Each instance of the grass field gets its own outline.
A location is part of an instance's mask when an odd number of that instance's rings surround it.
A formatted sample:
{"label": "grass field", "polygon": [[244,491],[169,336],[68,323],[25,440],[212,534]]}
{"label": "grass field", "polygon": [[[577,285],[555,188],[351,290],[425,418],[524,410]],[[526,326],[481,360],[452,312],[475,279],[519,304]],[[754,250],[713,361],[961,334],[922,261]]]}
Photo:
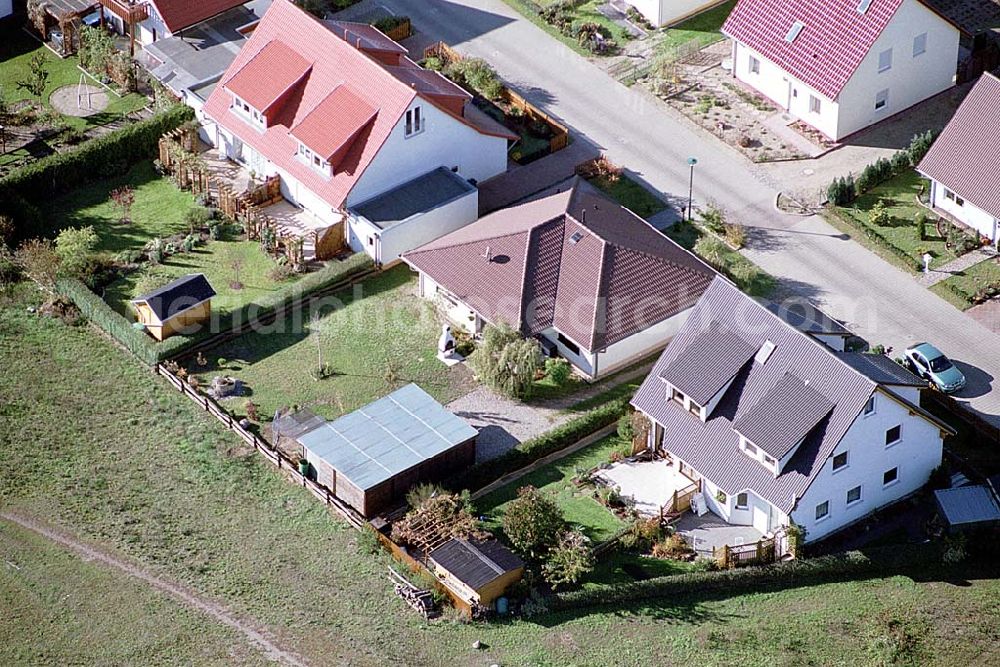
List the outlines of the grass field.
{"label": "grass field", "polygon": [[615,182],[602,177],[594,177],[590,182],[620,204],[640,216],[647,219],[666,208],[666,204],[651,193],[644,187],[623,173]]}
{"label": "grass field", "polygon": [[[86,327],[70,327],[26,312],[40,297],[28,287],[0,292],[0,467],[4,472],[0,505],[36,516],[104,545],[155,572],[219,600],[247,619],[255,621],[314,665],[647,665],[651,664],[776,665],[995,664],[1000,618],[1000,580],[936,581],[926,572],[922,584],[903,576],[732,596],[686,596],[488,624],[425,623],[393,596],[384,558],[359,554],[354,532],[329,515],[306,491],[284,480],[205,414]],[[3,523],[0,591],[24,589],[3,560],[29,566],[16,576],[43,580],[23,595],[38,595],[35,617],[0,612],[0,663],[20,665],[18,647],[45,648],[52,662],[194,664],[217,662],[213,638],[229,652],[231,641],[206,618],[192,626],[178,610],[144,600],[118,575],[102,576],[95,566],[68,557],[53,565],[24,563],[20,559],[46,549]],[[145,628],[181,632],[151,647],[156,635]],[[229,662],[242,663],[248,649],[236,647]],[[104,641],[101,628],[112,628],[117,641]],[[81,589],[74,605],[62,596]],[[56,618],[56,626],[42,625],[39,619]],[[471,648],[477,638],[488,648]]]}
{"label": "grass field", "polygon": [[[169,236],[189,230],[184,215],[196,204],[191,193],[178,189],[171,180],[157,175],[151,162],[142,162],[133,166],[124,176],[98,181],[41,204],[43,217],[50,221],[50,229],[42,230],[42,234],[55,236],[61,228],[68,226],[93,226],[101,240],[98,250],[113,253],[130,249],[140,249],[153,238]],[[120,211],[111,204],[109,197],[111,190],[127,184],[135,189],[135,203],[130,212],[131,224],[119,224]]]}
{"label": "grass field", "polygon": [[[201,372],[201,379],[207,380],[218,373],[217,361],[224,358],[228,373],[245,381],[252,390],[252,400],[260,406],[262,415],[272,416],[277,408],[295,404],[309,408],[330,419],[362,406],[412,380],[443,403],[456,398],[474,386],[464,365],[448,368],[436,358],[436,347],[441,325],[432,305],[416,296],[416,277],[403,265],[369,279],[360,285],[360,299],[351,291],[337,295],[338,307],[330,304],[302,313],[300,326],[291,325],[296,331],[269,331],[249,333],[205,353],[211,366]],[[310,373],[319,366],[318,339],[323,363],[332,365],[335,376],[316,381]],[[320,318],[313,322],[316,312]]]}
{"label": "grass field", "polygon": [[696,42],[703,47],[723,39],[720,29],[736,4],[736,0],[730,0],[718,6],[691,18],[674,27],[666,30],[664,39],[657,44],[658,52],[663,53],[679,46],[692,42]]}
{"label": "grass field", "polygon": [[[29,64],[31,57],[36,53],[42,53],[46,59],[49,76],[47,85],[41,100],[47,107],[50,94],[62,86],[79,84],[81,74],[76,57],[61,59],[23,30],[14,22],[8,22],[0,28],[0,86],[8,103],[34,98],[25,90],[18,88],[17,83],[25,78],[30,71]],[[101,125],[120,118],[123,113],[127,113],[143,108],[147,102],[146,98],[135,93],[121,97],[109,92],[109,105],[104,111],[86,118],[62,116],[70,127],[85,129],[92,126]],[[88,79],[88,83],[96,85],[93,81]]]}
{"label": "grass field", "polygon": [[[958,308],[963,310],[968,308],[972,305],[970,299],[980,288],[1000,283],[1000,265],[995,258],[975,265],[958,273],[931,287],[931,290],[952,303]],[[969,299],[961,298],[946,287],[953,286],[961,291],[963,295],[968,295]]]}

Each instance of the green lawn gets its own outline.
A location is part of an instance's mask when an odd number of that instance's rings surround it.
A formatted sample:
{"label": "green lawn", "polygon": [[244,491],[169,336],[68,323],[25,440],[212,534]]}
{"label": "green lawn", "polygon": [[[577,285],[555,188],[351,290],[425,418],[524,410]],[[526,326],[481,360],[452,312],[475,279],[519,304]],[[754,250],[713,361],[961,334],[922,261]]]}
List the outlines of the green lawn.
{"label": "green lawn", "polygon": [[[551,36],[585,58],[600,57],[579,44],[578,40],[563,34],[554,26],[542,19],[537,12],[537,8],[551,5],[558,0],[504,0],[505,3]],[[625,30],[596,10],[602,4],[602,0],[586,0],[573,9],[574,22],[594,22],[610,31],[612,38],[621,45],[630,38]]]}
{"label": "green lawn", "polygon": [[[136,296],[136,285],[145,275],[152,274],[160,277],[162,283],[193,273],[203,273],[218,294],[212,299],[212,310],[219,313],[230,313],[253,301],[258,301],[267,294],[280,290],[292,281],[275,282],[268,274],[277,264],[260,250],[260,243],[253,241],[209,241],[203,246],[195,248],[192,252],[175,254],[164,260],[162,264],[142,268],[111,284],[104,295],[104,299],[120,313],[127,315],[129,311],[128,301]],[[235,275],[232,264],[236,259],[242,262],[239,274],[241,289],[234,289],[232,285]]]}
{"label": "green lawn", "polygon": [[[921,255],[928,250],[933,257],[931,268],[937,267],[954,260],[956,255],[945,247],[945,240],[937,235],[931,224],[927,225],[928,239],[920,240],[917,226],[914,222],[918,213],[923,212],[930,217],[929,213],[915,202],[915,198],[926,183],[918,173],[910,171],[882,184],[862,195],[849,207],[839,207],[832,209],[835,223],[839,221],[842,228],[846,222],[851,229],[856,240],[894,264],[915,273],[915,265],[922,265]],[[872,226],[869,220],[869,211],[880,200],[884,200],[887,212],[891,215],[891,224],[883,226]],[[872,229],[912,261],[903,262],[899,256],[867,237],[865,229]]]}
{"label": "green lawn", "polygon": [[[77,86],[81,74],[76,56],[61,59],[22,29],[17,22],[6,22],[0,29],[0,84],[5,98],[9,103],[32,98],[30,94],[17,86],[18,81],[25,79],[29,71],[29,62],[33,54],[37,52],[45,55],[48,65],[49,79],[41,100],[47,105],[49,97],[54,90],[67,85]],[[86,118],[63,116],[69,126],[82,129],[107,123],[120,117],[124,114],[143,108],[148,103],[144,96],[134,93],[121,97],[109,92],[109,105],[104,111]],[[93,80],[88,78],[88,83],[97,85]]]}
{"label": "green lawn", "polygon": [[[651,664],[764,665],[994,664],[1000,619],[1000,579],[970,576],[967,581],[926,571],[918,581],[902,576],[771,590],[750,595],[696,594],[491,623],[425,622],[394,596],[383,557],[364,555],[355,547],[356,533],[331,515],[306,491],[288,482],[209,416],[86,327],[73,327],[26,312],[41,297],[27,286],[0,293],[0,469],[0,505],[44,519],[135,560],[141,565],[214,598],[315,665],[647,665]],[[159,593],[144,595],[116,573],[101,575],[99,564],[59,558],[55,566],[35,539],[3,524],[0,575],[0,664],[180,664],[257,663],[260,658],[204,617],[194,619],[163,601]],[[25,597],[35,611],[10,614],[10,610]],[[12,573],[5,560],[23,567]]]}
{"label": "green lawn", "polygon": [[588,181],[622,205],[640,216],[647,219],[666,208],[666,204],[629,176],[622,174],[616,180],[612,181],[600,176],[594,178]]}
{"label": "green lawn", "polygon": [[[963,310],[971,306],[971,298],[980,288],[1000,284],[1000,265],[995,258],[975,265],[932,286],[931,290]],[[954,289],[960,290],[962,296],[955,293]]]}
{"label": "green lawn", "polygon": [[674,27],[666,30],[664,39],[658,43],[657,48],[658,52],[662,53],[691,42],[696,42],[703,47],[723,39],[720,29],[724,22],[735,6],[737,0],[730,0],[718,6],[695,16]]}
{"label": "green lawn", "polygon": [[568,522],[579,525],[582,530],[595,543],[607,540],[627,524],[593,497],[593,487],[578,487],[570,480],[580,471],[585,471],[608,461],[613,451],[622,449],[623,445],[617,435],[613,435],[547,465],[477,500],[475,504],[479,512],[489,517],[488,523],[491,528],[499,529],[506,505],[516,497],[519,488],[530,485],[538,488],[553,499],[563,511]]}
{"label": "green lawn", "polygon": [[[475,386],[464,366],[448,368],[435,357],[440,325],[432,304],[416,296],[416,276],[402,265],[361,283],[358,300],[351,291],[326,299],[323,306],[302,312],[299,325],[282,326],[285,330],[248,333],[206,353],[210,365],[207,369],[189,368],[206,380],[219,373],[218,359],[225,359],[228,373],[244,380],[252,390],[252,400],[260,406],[262,415],[272,416],[277,408],[295,404],[308,407],[330,419],[362,406],[408,382],[415,382],[442,402],[453,400]],[[311,374],[318,365],[317,338],[322,352],[323,362],[332,366],[335,376],[316,381]],[[315,313],[320,318],[316,327],[311,323]],[[309,330],[319,331],[310,338]]]}
{"label": "green lawn", "polygon": [[[716,245],[720,254],[715,262],[710,258],[702,258],[725,274],[745,292],[753,296],[767,297],[776,287],[776,280],[739,252],[719,241]],[[688,221],[680,221],[665,229],[664,233],[680,245],[694,252],[695,245],[706,233]]]}
{"label": "green lawn", "polygon": [[[93,226],[101,239],[98,250],[113,253],[128,249],[137,250],[154,238],[165,237],[189,230],[184,214],[196,204],[191,193],[178,189],[170,179],[158,176],[150,162],[142,162],[132,167],[124,176],[98,181],[76,189],[61,197],[40,204],[44,218],[49,219],[49,229],[41,230],[42,234],[55,236],[62,227]],[[111,204],[109,197],[111,190],[124,185],[131,185],[135,191],[135,203],[130,211],[131,224],[119,224],[120,211]]]}

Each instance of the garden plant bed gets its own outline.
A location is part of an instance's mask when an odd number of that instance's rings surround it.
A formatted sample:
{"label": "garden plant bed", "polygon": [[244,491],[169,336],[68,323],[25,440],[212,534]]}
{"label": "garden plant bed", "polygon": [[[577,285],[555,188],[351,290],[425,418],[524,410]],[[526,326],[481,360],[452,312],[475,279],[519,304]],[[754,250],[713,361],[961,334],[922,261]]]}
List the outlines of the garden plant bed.
{"label": "garden plant bed", "polygon": [[626,174],[623,173],[616,178],[599,175],[588,179],[590,183],[594,185],[620,204],[646,220],[667,208],[666,204]]}
{"label": "garden plant bed", "polygon": [[553,135],[552,128],[546,123],[532,119],[511,103],[502,99],[491,101],[477,94],[473,102],[478,108],[508,129],[519,135],[520,140],[510,151],[510,158],[519,164],[524,165],[546,156],[550,153],[550,143]]}
{"label": "garden plant bed", "polygon": [[[738,251],[729,246],[725,241],[716,238],[699,228],[696,224],[686,221],[680,221],[665,229],[664,233],[680,245],[700,256],[707,262],[730,277],[740,288],[752,296],[765,297],[772,293],[776,285],[774,277],[764,271]],[[715,243],[711,243],[711,254],[696,251],[704,249],[698,242],[704,238],[711,238]]]}
{"label": "garden plant bed", "polygon": [[[321,308],[305,306],[297,318],[283,321],[281,326],[248,333],[204,352],[209,365],[200,368],[193,359],[186,360],[187,370],[206,385],[214,375],[232,375],[247,384],[263,418],[270,420],[278,408],[294,405],[306,407],[330,420],[362,406],[407,383],[416,382],[443,404],[465,393],[475,386],[464,364],[448,368],[436,358],[440,323],[433,304],[416,296],[416,278],[402,265],[361,282],[356,288],[323,299]],[[328,364],[333,375],[317,381],[312,375],[320,365],[317,342],[322,352],[322,364]]]}
{"label": "garden plant bed", "polygon": [[986,299],[995,298],[1000,294],[1000,263],[996,257],[974,265],[931,286],[931,290],[961,310],[967,309],[982,302]]}
{"label": "garden plant bed", "polygon": [[[546,20],[543,14],[552,6],[562,1],[560,0],[503,0],[510,6],[539,27],[580,55],[586,58],[598,58],[615,54],[615,50],[598,54],[581,44],[579,39],[565,33],[556,25]],[[571,23],[595,23],[613,39],[619,48],[632,38],[628,30],[600,12],[599,6],[606,4],[606,0],[584,0],[567,3],[568,17]]]}

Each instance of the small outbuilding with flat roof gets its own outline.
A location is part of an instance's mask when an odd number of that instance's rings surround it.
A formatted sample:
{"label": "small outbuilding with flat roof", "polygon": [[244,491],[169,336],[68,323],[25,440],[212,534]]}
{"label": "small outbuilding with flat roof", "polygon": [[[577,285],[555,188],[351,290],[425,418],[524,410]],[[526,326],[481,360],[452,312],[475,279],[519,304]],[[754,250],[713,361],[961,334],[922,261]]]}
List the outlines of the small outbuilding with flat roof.
{"label": "small outbuilding with flat roof", "polygon": [[351,413],[332,421],[322,423],[294,438],[303,447],[303,456],[315,471],[316,480],[327,487],[335,496],[351,506],[368,520],[394,507],[414,484],[440,480],[474,464],[477,431],[464,420],[449,412],[416,384],[411,383]]}
{"label": "small outbuilding with flat roof", "polygon": [[429,560],[437,577],[451,590],[469,604],[489,605],[502,595],[510,585],[521,579],[524,569],[524,562],[496,540],[476,541],[459,538],[454,538],[429,553]]}
{"label": "small outbuilding with flat roof", "polygon": [[1000,525],[1000,506],[989,483],[985,485],[974,485],[935,490],[935,499],[942,516],[950,530],[961,530],[993,525]]}
{"label": "small outbuilding with flat roof", "polygon": [[379,264],[390,264],[399,260],[400,255],[474,222],[478,216],[478,189],[455,172],[444,167],[439,167],[348,209],[348,243],[355,252],[366,252]]}

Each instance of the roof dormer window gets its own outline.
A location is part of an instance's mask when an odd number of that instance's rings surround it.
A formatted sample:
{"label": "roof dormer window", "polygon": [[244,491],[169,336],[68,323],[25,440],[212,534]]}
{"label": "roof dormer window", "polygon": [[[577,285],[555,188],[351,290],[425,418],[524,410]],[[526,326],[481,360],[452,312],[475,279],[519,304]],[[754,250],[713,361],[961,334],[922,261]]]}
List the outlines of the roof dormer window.
{"label": "roof dormer window", "polygon": [[322,156],[308,148],[306,145],[300,142],[298,146],[297,156],[303,162],[326,176],[330,175],[331,170],[330,165]]}
{"label": "roof dormer window", "polygon": [[266,118],[264,114],[249,104],[238,96],[234,94],[232,108],[236,113],[252,124],[266,129]]}

